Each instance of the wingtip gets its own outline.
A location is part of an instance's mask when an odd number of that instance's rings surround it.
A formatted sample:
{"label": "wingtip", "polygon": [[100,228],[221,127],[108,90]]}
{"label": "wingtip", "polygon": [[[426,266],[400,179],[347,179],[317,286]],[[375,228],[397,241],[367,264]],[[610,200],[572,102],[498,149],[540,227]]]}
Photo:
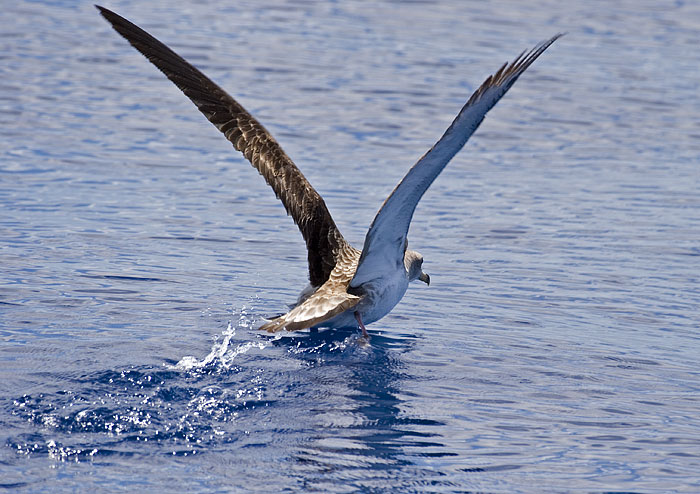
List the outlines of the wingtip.
{"label": "wingtip", "polygon": [[109,22],[112,23],[112,21],[110,18],[120,17],[115,13],[108,9],[97,4],[94,4],[95,7],[99,12],[102,17]]}
{"label": "wingtip", "polygon": [[559,32],[547,40],[542,42],[541,44],[546,45],[550,45],[556,41],[567,34],[567,32]]}
{"label": "wingtip", "polygon": [[559,32],[553,36],[538,43],[530,52],[531,53],[536,52],[540,53],[545,50],[555,42],[566,34],[565,32]]}
{"label": "wingtip", "polygon": [[106,20],[114,25],[114,21],[120,20],[124,19],[116,13],[108,9],[97,4],[94,4],[95,7]]}

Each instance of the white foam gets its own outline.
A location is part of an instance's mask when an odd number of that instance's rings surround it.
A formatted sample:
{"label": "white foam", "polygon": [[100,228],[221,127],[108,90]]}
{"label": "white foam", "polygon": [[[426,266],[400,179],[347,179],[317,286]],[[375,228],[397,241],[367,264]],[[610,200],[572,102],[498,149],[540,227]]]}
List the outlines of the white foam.
{"label": "white foam", "polygon": [[[236,335],[236,329],[230,321],[226,329],[222,334],[223,339],[217,339],[212,346],[210,353],[200,360],[193,356],[184,356],[175,366],[168,366],[168,368],[186,371],[194,370],[203,368],[213,364],[226,370],[232,366],[234,361],[239,355],[244,354],[254,348],[261,349],[266,347],[270,344],[270,340],[266,340],[250,341],[242,343],[229,350],[232,338]],[[250,324],[250,320],[242,313],[237,325],[246,329]]]}

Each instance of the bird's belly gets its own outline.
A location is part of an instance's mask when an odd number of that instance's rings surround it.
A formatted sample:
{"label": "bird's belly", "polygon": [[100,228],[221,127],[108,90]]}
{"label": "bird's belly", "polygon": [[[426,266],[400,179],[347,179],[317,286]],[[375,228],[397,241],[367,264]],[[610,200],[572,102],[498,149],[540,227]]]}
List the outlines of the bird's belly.
{"label": "bird's belly", "polygon": [[360,302],[358,309],[365,324],[370,324],[380,319],[389,313],[398,303],[403,298],[408,286],[408,282],[405,277],[401,277],[393,282],[382,286],[380,288],[372,287],[367,287],[367,292],[366,299]]}
{"label": "bird's belly", "polygon": [[382,279],[380,283],[368,283],[363,286],[365,293],[361,302],[356,306],[321,324],[322,327],[339,328],[357,328],[358,325],[354,315],[355,312],[359,312],[365,325],[370,324],[377,321],[390,312],[403,297],[408,287],[408,281],[405,275],[401,272],[402,276],[397,276],[389,280]]}

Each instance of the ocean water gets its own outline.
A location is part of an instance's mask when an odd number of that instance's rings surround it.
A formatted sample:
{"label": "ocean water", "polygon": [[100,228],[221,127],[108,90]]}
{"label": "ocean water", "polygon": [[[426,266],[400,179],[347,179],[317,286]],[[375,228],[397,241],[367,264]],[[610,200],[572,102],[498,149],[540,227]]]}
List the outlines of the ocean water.
{"label": "ocean water", "polygon": [[264,181],[171,83],[112,31],[89,2],[20,1],[3,7],[0,50],[0,488],[31,492],[123,491],[521,493],[561,492],[696,493],[700,491],[700,95],[700,4],[688,1],[557,2],[363,1],[110,2],[105,5],[150,31],[212,77],[264,123],[323,196],[345,237],[358,247],[379,206],[410,166],[434,143],[475,88],[504,62],[557,32],[567,32],[523,76],[419,203],[409,237],[433,283],[413,286],[392,313],[370,327],[371,345],[361,345],[356,332],[319,331],[272,336],[254,331],[266,316],[283,312],[306,283],[306,254],[302,238]]}

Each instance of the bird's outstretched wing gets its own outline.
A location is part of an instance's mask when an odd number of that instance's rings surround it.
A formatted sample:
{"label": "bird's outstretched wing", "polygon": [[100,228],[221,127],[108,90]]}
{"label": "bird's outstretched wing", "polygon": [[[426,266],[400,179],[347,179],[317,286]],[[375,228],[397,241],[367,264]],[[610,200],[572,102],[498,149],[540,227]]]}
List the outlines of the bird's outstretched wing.
{"label": "bird's outstretched wing", "polygon": [[409,171],[386,200],[375,217],[366,236],[358,268],[349,287],[354,288],[374,279],[381,278],[390,270],[403,265],[407,234],[414,211],[420,199],[431,184],[479,126],[487,113],[511,87],[522,73],[555,41],[562,35],[558,34],[550,39],[539,44],[529,52],[524,52],[512,63],[503,65],[494,75],[488,77],[482,85],[473,94],[441,138]]}
{"label": "bird's outstretched wing", "polygon": [[336,226],[323,200],[269,132],[233,98],[201,72],[161,42],[137,26],[113,12],[100,6],[96,6],[111,26],[169,78],[226,137],[260,173],[272,188],[301,231],[308,251],[309,277],[311,285],[318,287],[326,281],[335,265],[337,253],[346,247],[346,242]]}

